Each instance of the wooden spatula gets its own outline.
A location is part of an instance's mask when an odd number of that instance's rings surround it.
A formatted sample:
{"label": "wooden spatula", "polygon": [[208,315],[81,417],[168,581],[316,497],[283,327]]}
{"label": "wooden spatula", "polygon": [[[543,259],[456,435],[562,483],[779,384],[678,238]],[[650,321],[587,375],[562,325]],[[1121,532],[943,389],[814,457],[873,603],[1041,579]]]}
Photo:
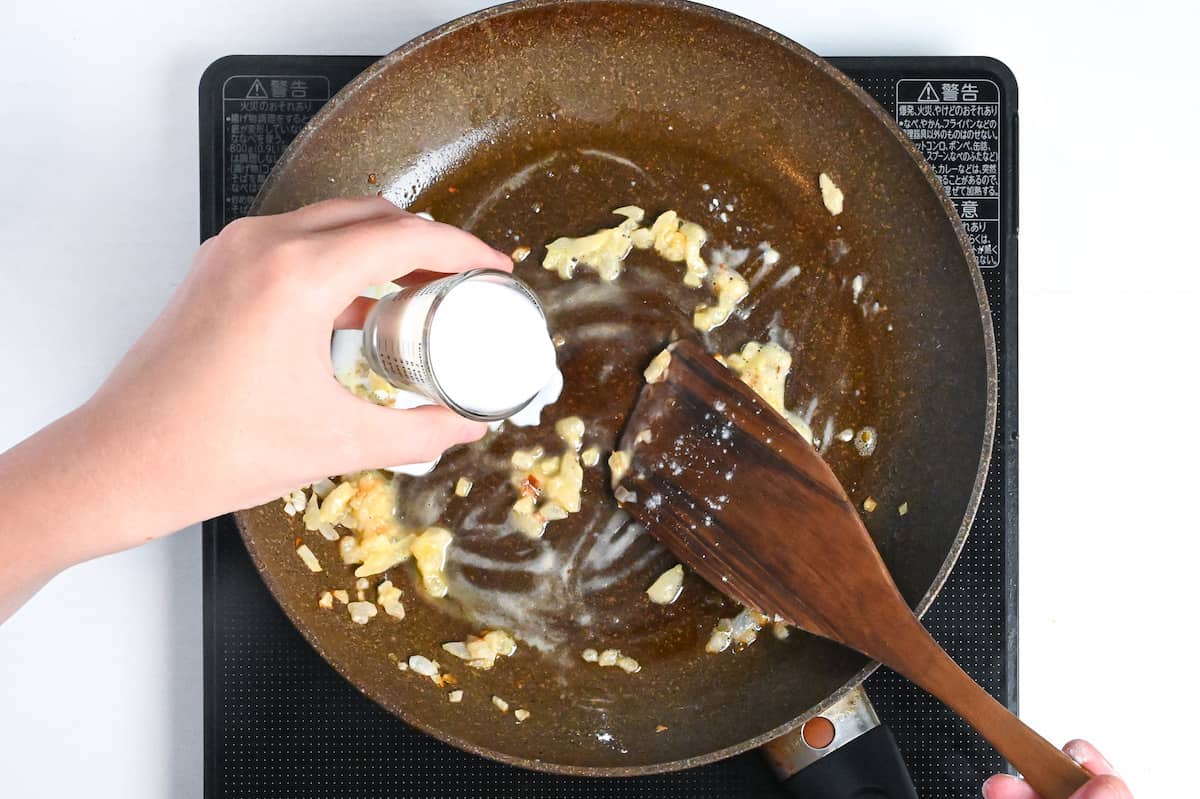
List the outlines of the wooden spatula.
{"label": "wooden spatula", "polygon": [[786,420],[695,342],[680,341],[672,345],[670,362],[662,379],[644,386],[619,447],[630,455],[630,468],[614,486],[621,505],[703,578],[739,602],[857,650],[895,670],[943,701],[990,741],[1044,799],[1065,799],[1087,781],[1089,775],[980,688],[935,642],[904,601],[857,512],[829,466]]}

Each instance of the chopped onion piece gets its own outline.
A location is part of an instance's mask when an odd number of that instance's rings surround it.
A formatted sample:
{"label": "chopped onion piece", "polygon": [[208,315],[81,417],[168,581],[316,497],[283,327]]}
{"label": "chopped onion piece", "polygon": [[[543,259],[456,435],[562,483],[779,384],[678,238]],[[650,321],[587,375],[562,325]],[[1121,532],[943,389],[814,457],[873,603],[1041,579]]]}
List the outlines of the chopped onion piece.
{"label": "chopped onion piece", "polygon": [[377,588],[377,602],[387,614],[399,620],[405,619],[405,609],[400,600],[403,592],[389,581],[381,582]]}
{"label": "chopped onion piece", "polygon": [[581,418],[577,416],[570,416],[560,420],[555,424],[555,429],[560,438],[573,449],[578,450],[582,444],[582,438],[585,432],[585,425]]}
{"label": "chopped onion piece", "polygon": [[301,544],[296,550],[297,554],[308,569],[314,573],[323,571],[322,567],[316,556],[307,545]]}
{"label": "chopped onion piece", "polygon": [[608,464],[611,472],[612,482],[614,486],[620,482],[628,471],[631,461],[629,453],[618,449],[609,455]]}
{"label": "chopped onion piece", "polygon": [[823,203],[832,216],[842,213],[844,206],[844,194],[836,185],[830,176],[825,173],[820,173],[818,181],[822,196]]}
{"label": "chopped onion piece", "polygon": [[722,618],[718,622],[714,628],[705,647],[705,651],[709,653],[718,653],[723,651],[729,647],[732,641],[731,631],[732,629],[732,619]]}
{"label": "chopped onion piece", "polygon": [[460,641],[453,641],[442,644],[442,648],[447,652],[453,656],[463,660],[469,660],[471,656],[465,643]]}
{"label": "chopped onion piece", "polygon": [[408,667],[418,674],[432,678],[438,675],[440,668],[438,663],[422,655],[411,655],[408,661]]}
{"label": "chopped onion piece", "polygon": [[424,589],[432,597],[444,597],[449,591],[444,572],[447,551],[452,539],[452,535],[449,530],[439,527],[429,527],[412,541],[411,552],[421,576]]}
{"label": "chopped onion piece", "polygon": [[671,352],[669,346],[654,357],[644,371],[644,378],[647,383],[655,383],[660,382],[664,379],[670,363],[671,357]]}
{"label": "chopped onion piece", "polygon": [[506,656],[510,656],[514,654],[517,648],[516,643],[510,634],[503,630],[493,630],[484,632],[483,639],[489,643],[499,655]]}
{"label": "chopped onion piece", "polygon": [[635,673],[640,671],[641,667],[638,661],[628,656],[622,655],[617,658],[615,665],[627,673]]}
{"label": "chopped onion piece", "polygon": [[659,576],[651,586],[645,592],[653,603],[663,605],[670,604],[676,601],[681,594],[683,578],[683,568],[681,564],[677,564]]}
{"label": "chopped onion piece", "polygon": [[347,607],[351,620],[357,624],[364,625],[372,618],[377,615],[378,611],[373,603],[363,601],[349,602]]}

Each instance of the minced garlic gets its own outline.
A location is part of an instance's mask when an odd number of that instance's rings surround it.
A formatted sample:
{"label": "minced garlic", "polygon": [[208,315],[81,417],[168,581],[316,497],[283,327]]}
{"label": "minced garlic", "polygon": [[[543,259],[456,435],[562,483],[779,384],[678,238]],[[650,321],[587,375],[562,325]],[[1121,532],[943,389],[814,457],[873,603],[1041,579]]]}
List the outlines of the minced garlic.
{"label": "minced garlic", "polygon": [[473,482],[471,479],[464,477],[459,477],[455,485],[454,494],[459,497],[468,497],[473,486]]}
{"label": "minced garlic", "polygon": [[305,494],[303,489],[296,489],[280,498],[284,503],[284,511],[287,515],[292,516],[302,512],[306,506]]}
{"label": "minced garlic", "polygon": [[320,572],[323,570],[321,565],[316,556],[307,545],[301,544],[296,550],[297,554],[308,569],[313,572]]}
{"label": "minced garlic", "polygon": [[703,332],[708,332],[725,323],[739,302],[749,294],[749,284],[739,273],[722,264],[713,279],[712,283],[716,298],[716,305],[701,304],[696,307],[693,317],[693,326]]}
{"label": "minced garlic", "polygon": [[644,211],[636,206],[627,206],[613,210],[614,214],[625,216],[626,220],[615,227],[602,229],[592,234],[578,238],[560,237],[547,245],[547,251],[542,264],[544,269],[555,272],[564,280],[572,278],[576,265],[583,265],[595,271],[601,279],[608,281],[615,280],[623,270],[624,260],[632,248],[632,235],[644,217]]}
{"label": "minced garlic", "polygon": [[669,210],[659,215],[649,229],[639,229],[633,233],[632,244],[640,249],[652,248],[663,258],[672,262],[684,262],[686,267],[683,284],[692,288],[699,287],[708,273],[708,266],[699,253],[707,238],[707,232],[697,224],[681,220],[675,211]]}
{"label": "minced garlic", "polygon": [[713,654],[721,652],[728,648],[731,642],[731,638],[730,631],[732,627],[732,620],[727,618],[721,618],[718,622],[710,634],[710,637],[705,646],[705,651]]}
{"label": "minced garlic", "polygon": [[631,463],[631,459],[628,452],[621,450],[617,450],[610,454],[608,463],[611,473],[612,483],[614,486],[620,482],[627,473]]}
{"label": "minced garlic", "polygon": [[640,671],[641,665],[633,658],[623,654],[619,649],[611,648],[598,652],[594,649],[588,648],[581,653],[581,657],[585,662],[594,663],[601,667],[616,667],[630,674]]}
{"label": "minced garlic", "polygon": [[787,410],[785,403],[785,388],[792,361],[791,355],[779,345],[772,343],[761,344],[753,341],[745,344],[739,353],[723,356],[720,360],[732,370],[770,406],[781,413],[797,431],[811,444],[813,440],[812,430],[802,417]]}
{"label": "minced garlic", "polygon": [[426,592],[432,597],[445,597],[448,591],[448,585],[444,571],[447,551],[452,539],[451,531],[437,526],[426,529],[412,540],[411,551],[422,579],[422,584]]}
{"label": "minced garlic", "polygon": [[660,382],[664,379],[670,363],[671,357],[671,353],[670,346],[662,351],[652,359],[643,372],[644,378],[647,383],[655,383]]}
{"label": "minced garlic", "polygon": [[510,521],[517,530],[532,538],[543,536],[547,523],[565,518],[570,514],[580,511],[583,476],[583,467],[578,452],[585,431],[583,421],[577,417],[566,417],[555,424],[556,431],[567,446],[562,456],[545,456],[540,449],[514,452],[511,460],[514,470],[510,480],[520,495],[510,511]]}
{"label": "minced garlic", "polygon": [[400,621],[405,617],[405,610],[401,601],[402,591],[392,584],[390,580],[379,583],[377,590],[376,602],[389,615]]}
{"label": "minced garlic", "polygon": [[373,603],[363,601],[349,602],[347,608],[351,620],[357,624],[364,625],[372,618],[377,615],[378,611]]}
{"label": "minced garlic", "polygon": [[563,441],[570,447],[577,450],[582,446],[582,440],[585,430],[585,425],[581,418],[577,416],[570,416],[559,420],[555,426],[556,432]]}
{"label": "minced garlic", "polygon": [[670,604],[676,601],[682,591],[683,573],[683,568],[681,564],[677,564],[659,576],[651,586],[645,592],[652,603],[659,604]]}
{"label": "minced garlic", "polygon": [[591,467],[598,464],[600,457],[600,450],[594,445],[583,450],[580,457],[582,465],[586,467]]}
{"label": "minced garlic", "polygon": [[362,564],[354,571],[357,578],[381,573],[410,558],[413,533],[402,528],[395,516],[396,494],[391,479],[379,471],[365,471],[343,479],[321,502],[316,520],[320,524],[339,525],[354,532],[353,538],[346,536],[339,541],[339,549],[346,564]]}
{"label": "minced garlic", "polygon": [[744,647],[754,643],[760,630],[770,622],[769,618],[763,614],[750,608],[745,608],[734,618],[723,618],[718,621],[711,633],[705,648],[708,653],[720,653],[733,644]]}
{"label": "minced garlic", "polygon": [[407,662],[407,668],[420,675],[428,677],[438,683],[440,676],[440,665],[435,661],[421,655],[411,655]]}
{"label": "minced garlic", "polygon": [[844,205],[844,197],[843,193],[836,185],[830,176],[825,173],[820,173],[818,181],[822,196],[822,200],[825,206],[832,216],[842,213]]}
{"label": "minced garlic", "polygon": [[443,644],[442,648],[451,655],[466,661],[468,666],[481,670],[487,670],[493,667],[498,657],[513,655],[516,650],[516,643],[510,634],[503,630],[486,631],[480,636],[470,636],[464,641],[454,641]]}

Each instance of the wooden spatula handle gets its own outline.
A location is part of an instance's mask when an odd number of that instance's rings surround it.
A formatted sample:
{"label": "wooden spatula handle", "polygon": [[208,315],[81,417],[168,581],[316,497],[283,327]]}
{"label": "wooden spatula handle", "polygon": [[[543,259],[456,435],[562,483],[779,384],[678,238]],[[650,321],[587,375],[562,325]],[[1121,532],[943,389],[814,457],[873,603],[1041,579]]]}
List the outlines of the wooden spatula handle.
{"label": "wooden spatula handle", "polygon": [[914,616],[911,629],[906,630],[904,645],[892,650],[870,654],[938,698],[965,720],[985,738],[1016,768],[1043,799],[1067,799],[1090,779],[1090,775],[1064,753],[1048,742],[997,701],[965,673],[929,634]]}

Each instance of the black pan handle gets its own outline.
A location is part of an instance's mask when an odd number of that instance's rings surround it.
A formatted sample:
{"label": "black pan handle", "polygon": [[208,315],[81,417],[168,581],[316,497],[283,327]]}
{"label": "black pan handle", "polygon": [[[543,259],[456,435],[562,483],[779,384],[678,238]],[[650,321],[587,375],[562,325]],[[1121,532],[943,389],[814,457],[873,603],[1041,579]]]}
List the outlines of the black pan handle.
{"label": "black pan handle", "polygon": [[805,767],[781,783],[781,787],[796,799],[919,799],[893,734],[885,725],[878,725]]}

